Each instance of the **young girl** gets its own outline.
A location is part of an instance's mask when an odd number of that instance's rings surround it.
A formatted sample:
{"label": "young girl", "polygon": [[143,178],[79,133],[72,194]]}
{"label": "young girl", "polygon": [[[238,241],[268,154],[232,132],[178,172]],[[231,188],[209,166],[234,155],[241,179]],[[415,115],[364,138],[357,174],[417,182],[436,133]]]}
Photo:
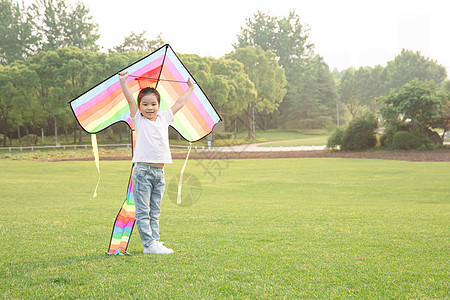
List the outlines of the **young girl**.
{"label": "young girl", "polygon": [[133,184],[133,190],[136,212],[136,223],[144,248],[144,254],[169,254],[174,252],[166,247],[160,242],[159,227],[160,208],[165,186],[163,165],[172,162],[168,138],[168,126],[174,121],[174,116],[185,104],[194,90],[194,84],[189,77],[188,84],[189,88],[175,103],[171,108],[159,114],[160,104],[160,95],[156,89],[148,87],[141,90],[138,95],[137,105],[127,84],[128,72],[121,72],[119,76],[121,87],[130,107],[130,114],[137,136],[132,162],[135,163],[132,180]]}

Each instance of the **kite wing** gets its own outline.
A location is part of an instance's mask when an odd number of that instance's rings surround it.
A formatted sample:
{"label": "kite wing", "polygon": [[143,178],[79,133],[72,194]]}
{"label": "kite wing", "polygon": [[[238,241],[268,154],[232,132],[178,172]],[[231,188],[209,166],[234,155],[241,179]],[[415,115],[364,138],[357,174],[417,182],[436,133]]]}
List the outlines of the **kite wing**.
{"label": "kite wing", "polygon": [[[167,44],[161,48],[122,70],[129,72],[128,85],[135,98],[141,89],[149,86],[156,87],[161,96],[161,112],[169,109],[175,102],[188,88],[187,81],[189,77],[195,80],[184,66],[171,47]],[[118,122],[125,122],[133,129],[128,105],[121,88],[118,76],[114,74],[106,80],[95,86],[69,103],[74,114],[81,127],[89,133],[93,134],[103,130]],[[187,141],[194,142],[208,135],[216,124],[221,120],[218,114],[201,88],[197,86],[186,104],[175,116],[175,121],[171,124]]]}
{"label": "kite wing", "polygon": [[[194,80],[169,45],[165,45],[151,54],[122,70],[129,72],[128,85],[135,98],[141,89],[148,86],[156,87],[161,96],[161,110],[164,111],[170,108],[181,95],[188,89],[187,80],[190,76]],[[89,90],[69,103],[74,114],[81,127],[90,134],[94,134],[105,129],[118,122],[125,122],[134,130],[130,117],[129,107],[121,88],[118,76],[115,74]],[[188,102],[175,116],[175,121],[171,124],[187,141],[194,142],[210,133],[215,125],[220,121],[220,117],[207,98],[202,89],[198,86],[191,95]],[[108,250],[108,254],[125,255],[135,222],[135,209],[131,174],[130,176],[126,198],[115,220]],[[133,130],[133,148],[134,150],[135,134]]]}

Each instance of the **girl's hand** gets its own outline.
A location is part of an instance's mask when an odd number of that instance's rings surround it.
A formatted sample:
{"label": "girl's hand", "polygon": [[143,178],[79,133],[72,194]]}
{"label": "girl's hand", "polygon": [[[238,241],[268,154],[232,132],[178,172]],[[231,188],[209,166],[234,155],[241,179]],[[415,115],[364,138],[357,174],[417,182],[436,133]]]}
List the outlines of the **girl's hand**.
{"label": "girl's hand", "polygon": [[190,89],[191,87],[191,89],[195,88],[195,86],[193,81],[189,76],[187,83]]}
{"label": "girl's hand", "polygon": [[127,77],[128,79],[129,73],[127,71],[119,73],[119,80],[122,81],[126,81]]}

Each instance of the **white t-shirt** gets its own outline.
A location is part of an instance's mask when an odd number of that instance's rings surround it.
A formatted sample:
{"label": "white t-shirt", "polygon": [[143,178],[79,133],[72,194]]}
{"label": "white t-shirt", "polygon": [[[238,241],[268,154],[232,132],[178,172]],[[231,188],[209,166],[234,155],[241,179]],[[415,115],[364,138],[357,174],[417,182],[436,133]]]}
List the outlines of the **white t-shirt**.
{"label": "white t-shirt", "polygon": [[132,162],[135,163],[139,162],[148,163],[172,163],[172,159],[169,146],[168,127],[174,120],[172,109],[168,109],[161,114],[158,114],[156,121],[151,121],[143,116],[139,110],[137,111],[135,116],[132,120],[137,136],[136,145],[134,151]]}

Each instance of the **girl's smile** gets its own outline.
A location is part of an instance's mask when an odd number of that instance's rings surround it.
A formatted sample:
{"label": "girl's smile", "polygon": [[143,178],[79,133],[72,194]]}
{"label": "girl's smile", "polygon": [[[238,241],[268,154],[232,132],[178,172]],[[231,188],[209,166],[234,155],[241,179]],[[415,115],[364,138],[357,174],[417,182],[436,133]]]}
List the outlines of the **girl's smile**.
{"label": "girl's smile", "polygon": [[160,108],[160,104],[158,103],[157,98],[154,94],[149,94],[144,96],[143,96],[140,103],[139,108],[143,116],[148,119],[154,122],[157,118],[157,114]]}

